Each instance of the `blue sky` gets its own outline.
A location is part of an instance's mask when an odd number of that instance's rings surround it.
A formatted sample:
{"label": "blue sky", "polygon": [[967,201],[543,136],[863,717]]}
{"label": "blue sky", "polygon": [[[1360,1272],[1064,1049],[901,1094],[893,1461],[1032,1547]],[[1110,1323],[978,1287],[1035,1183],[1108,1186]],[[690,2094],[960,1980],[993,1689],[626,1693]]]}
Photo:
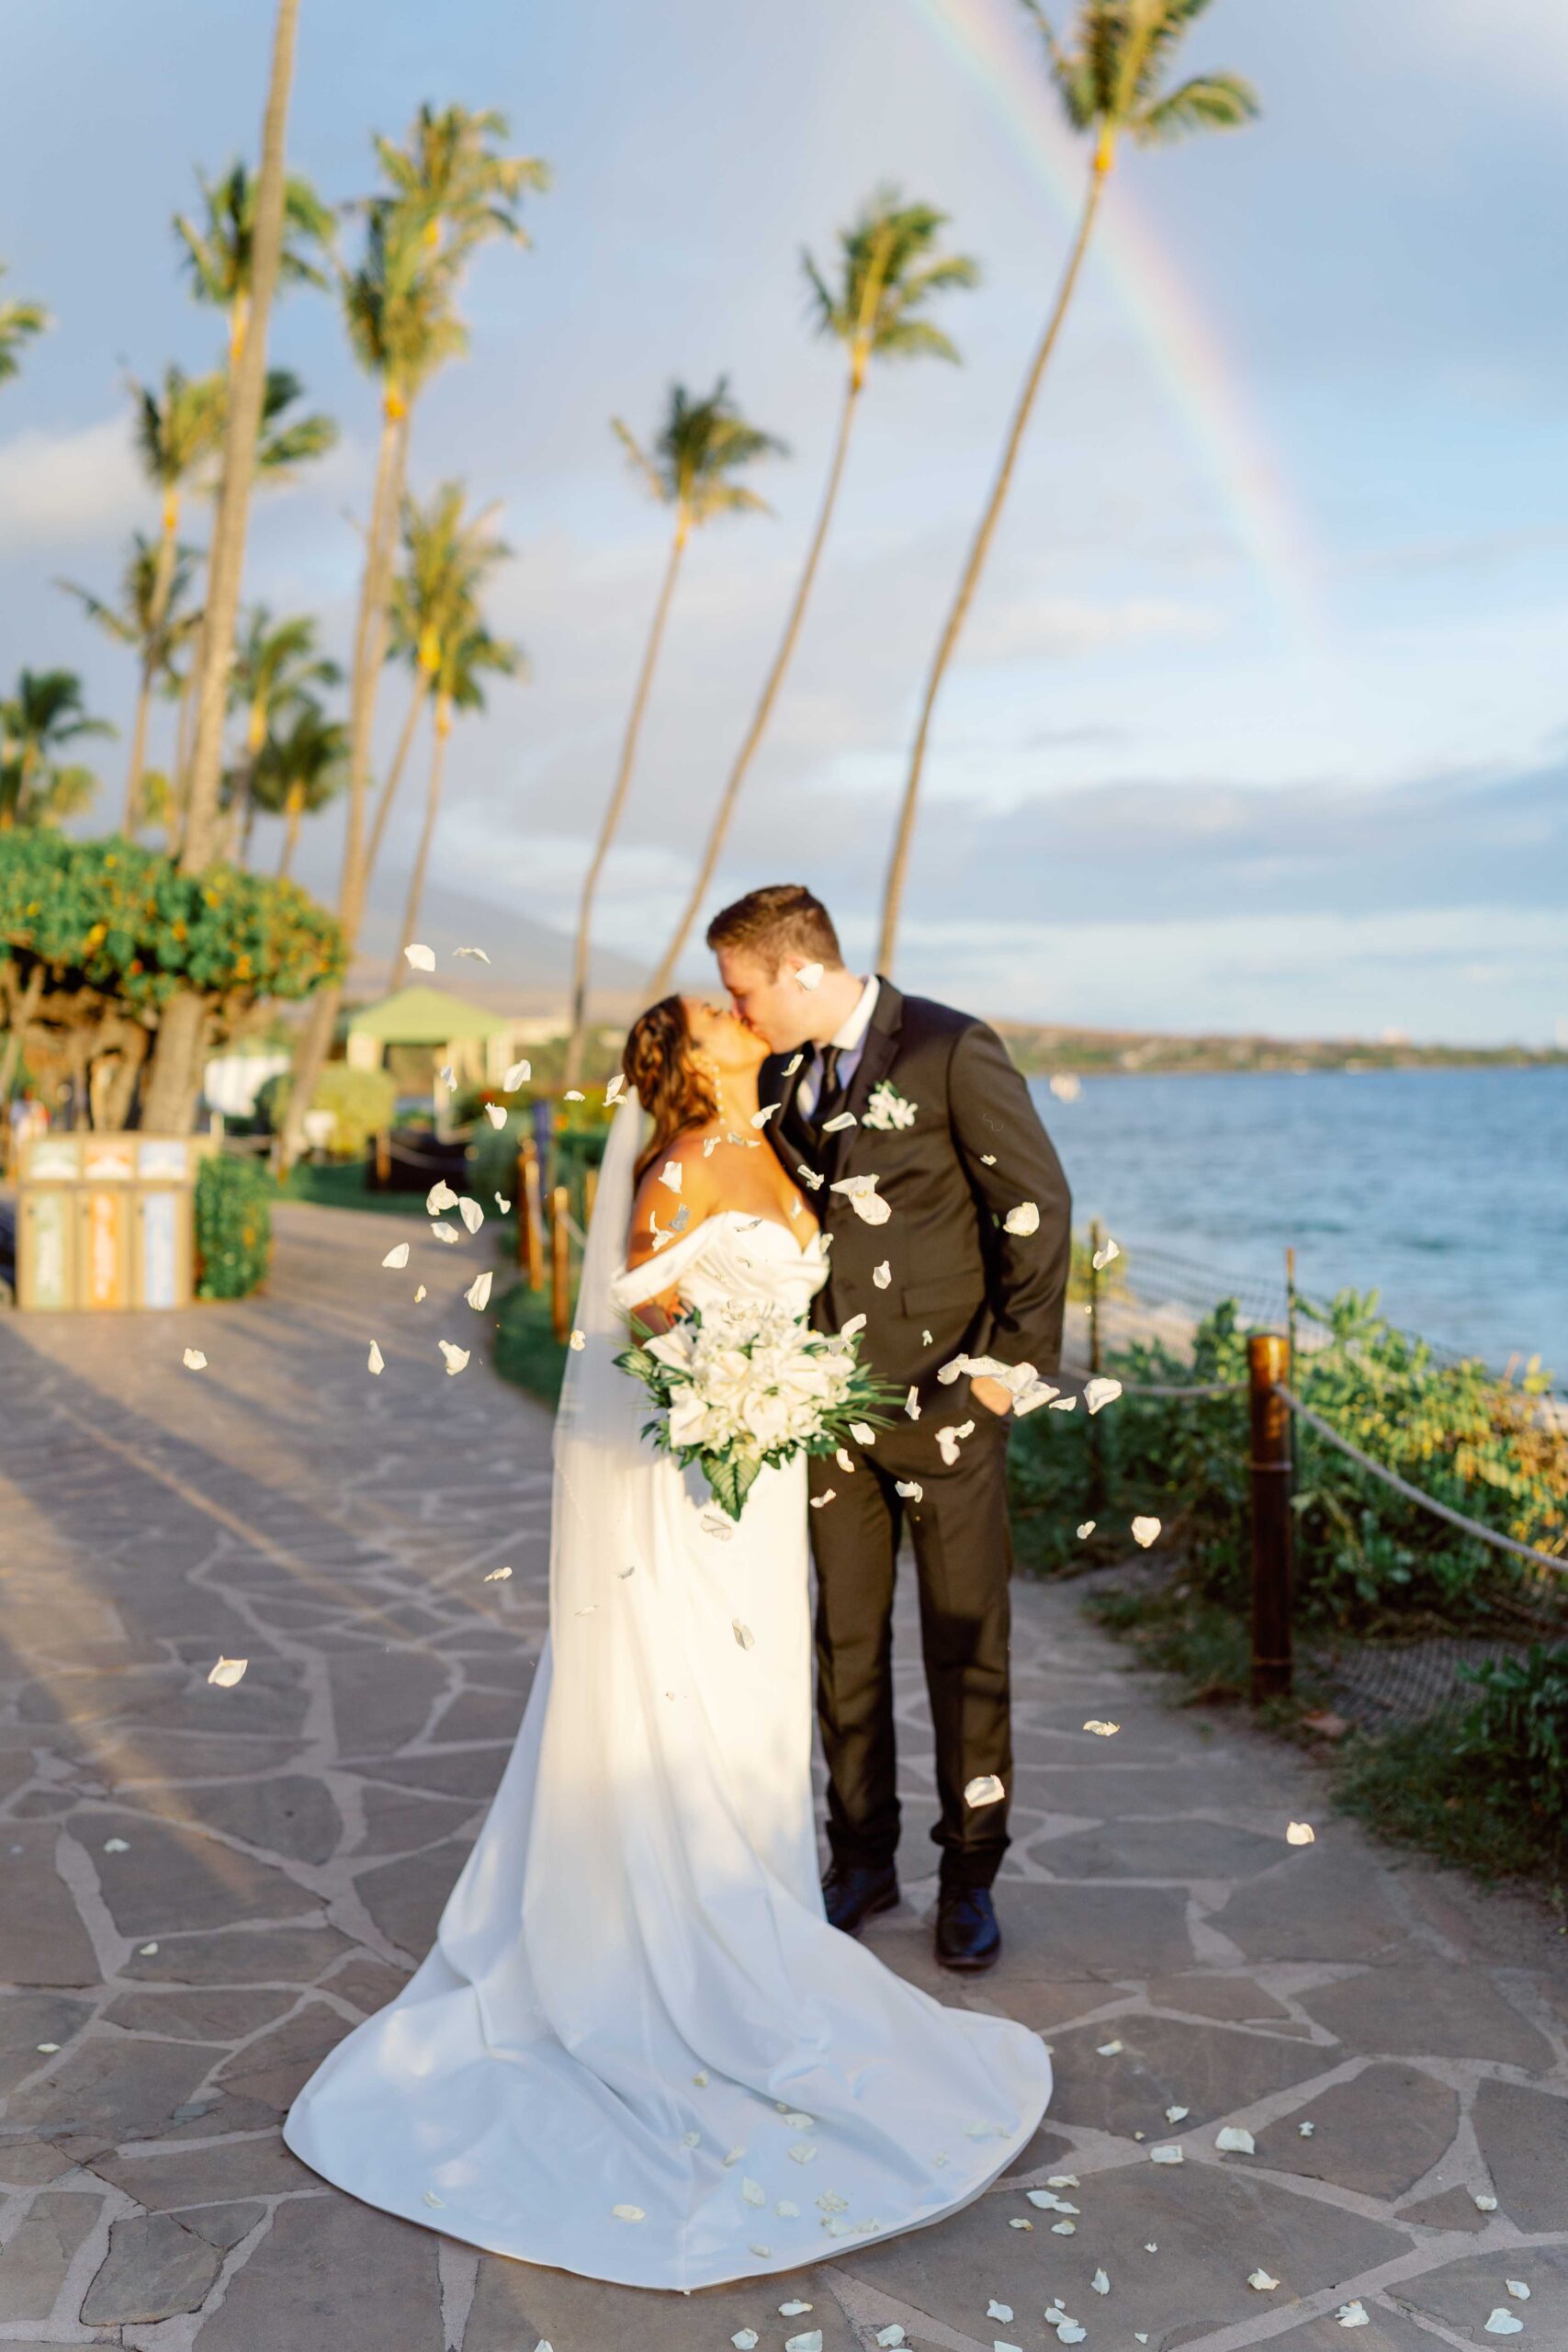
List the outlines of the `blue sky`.
{"label": "blue sky", "polygon": [[[1546,1041],[1568,1014],[1568,327],[1561,236],[1568,21],[1557,0],[1215,0],[1190,55],[1252,76],[1266,117],[1247,133],[1131,159],[1111,198],[1148,221],[1294,514],[1320,627],[1300,627],[1249,549],[1201,435],[1104,266],[1091,267],[1043,399],[992,566],[939,717],[898,976],[987,1011],[1069,1021]],[[557,182],[530,209],[534,250],[486,255],[468,291],[473,355],[441,377],[416,418],[415,486],[456,473],[502,512],[516,560],[496,586],[494,621],[526,644],[534,674],[456,735],[435,871],[501,959],[508,912],[568,922],[664,558],[662,520],[627,478],[607,419],[651,427],[669,382],[728,375],[746,410],[792,445],[764,483],[774,514],[714,526],[690,555],[600,928],[607,944],[658,950],[775,637],[816,504],[840,393],[836,353],[807,334],[798,266],[885,176],[944,207],[986,280],[945,312],[965,364],[886,369],[871,385],[807,635],[726,858],[719,892],[799,875],[829,898],[854,954],[866,953],[920,678],[1068,235],[1065,209],[1011,132],[1003,93],[967,77],[913,0],[798,0],[787,13],[723,0],[305,3],[290,148],[334,200],[369,184],[371,132],[400,130],[421,98],[498,105]],[[258,0],[57,0],[46,10],[0,8],[13,102],[0,163],[0,255],[58,322],[0,398],[0,672],[62,662],[82,668],[98,709],[128,716],[130,668],[50,584],[58,573],[110,585],[130,528],[154,512],[130,458],[121,377],[213,359],[215,322],[184,292],[167,222],[209,170],[254,141],[270,13]],[[247,589],[345,638],[376,415],[327,300],[304,294],[278,311],[271,348],[343,422],[341,451],[256,514]],[[380,889],[399,897],[418,813],[410,791]],[[331,890],[338,840],[331,819],[311,835],[304,877]],[[1015,44],[1013,72],[1033,72],[1010,0],[969,0]],[[107,812],[120,786],[114,746],[103,759]]]}

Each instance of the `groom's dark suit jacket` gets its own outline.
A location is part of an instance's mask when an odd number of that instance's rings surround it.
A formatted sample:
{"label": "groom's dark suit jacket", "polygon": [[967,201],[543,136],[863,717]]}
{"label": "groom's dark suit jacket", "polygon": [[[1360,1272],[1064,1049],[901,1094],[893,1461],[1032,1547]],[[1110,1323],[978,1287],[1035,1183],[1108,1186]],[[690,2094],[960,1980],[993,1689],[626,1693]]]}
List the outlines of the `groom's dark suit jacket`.
{"label": "groom's dark suit jacket", "polygon": [[[857,1314],[866,1315],[865,1352],[874,1369],[887,1381],[952,1402],[955,1393],[934,1386],[936,1369],[959,1352],[993,1355],[1010,1364],[1028,1362],[1047,1374],[1059,1363],[1070,1249],[1070,1193],[1060,1163],[1021,1077],[993,1030],[964,1012],[901,991],[883,978],[860,1062],[842,1103],[858,1123],[817,1142],[796,1111],[796,1090],[814,1061],[809,1046],[791,1078],[783,1075],[790,1056],[770,1056],[760,1075],[762,1102],[782,1102],[767,1129],[787,1170],[813,1169],[826,1179],[810,1202],[830,1237],[829,1278],[813,1310],[818,1328],[835,1330]],[[833,1182],[873,1174],[893,1214],[880,1226],[864,1222]],[[911,1126],[889,1128],[864,1124],[872,1095],[885,1080],[915,1110]],[[1005,1231],[1006,1214],[1028,1201],[1039,1209],[1039,1229],[1024,1237]],[[891,1271],[886,1286],[873,1278],[883,1263]]]}

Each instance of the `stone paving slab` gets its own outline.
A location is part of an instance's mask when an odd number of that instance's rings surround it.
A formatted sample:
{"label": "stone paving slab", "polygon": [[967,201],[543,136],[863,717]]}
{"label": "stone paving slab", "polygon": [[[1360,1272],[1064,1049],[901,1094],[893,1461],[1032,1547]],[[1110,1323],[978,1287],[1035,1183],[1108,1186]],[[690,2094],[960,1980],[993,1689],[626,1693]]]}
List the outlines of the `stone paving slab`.
{"label": "stone paving slab", "polygon": [[[1016,1587],[1017,1836],[998,1893],[1007,1951],[988,1979],[955,1983],[931,1959],[931,1736],[907,1586],[897,1627],[906,1899],[869,1937],[884,1962],[953,2003],[1012,2014],[1053,2044],[1060,2087],[1045,2126],[1006,2179],[950,2221],[784,2278],[679,2298],[633,2292],[476,2253],[331,2191],[281,2147],[278,2119],[323,2050],[391,1996],[419,1958],[505,1761],[547,1623],[548,1418],[474,1361],[450,1380],[434,1341],[479,1334],[460,1295],[487,1256],[488,1236],[446,1250],[412,1222],[286,1206],[267,1295],[170,1317],[0,1318],[0,2350],[95,2342],[172,2352],[717,2352],[745,2325],[769,2352],[807,2326],[844,2352],[894,2322],[934,2352],[1055,2343],[1047,2308],[1080,2322],[1089,2352],[1356,2345],[1367,2352],[1475,2344],[1517,2279],[1522,2346],[1568,2346],[1568,1946],[1545,1910],[1383,1851],[1329,1814],[1314,1770],[1235,1717],[1185,1714],[1082,1616],[1074,1587]],[[1069,2174],[1070,2233],[1026,2194]],[[219,1650],[251,1661],[231,1690],[206,1681]],[[1221,2125],[1250,2131],[1256,2155],[1220,2154]],[[389,1237],[413,1244],[406,1273],[380,1270]],[[1315,1846],[1286,1845],[1290,1819],[1314,1822]],[[1353,2297],[1369,2318],[1352,2333],[1334,2314]],[[1122,1724],[1111,1740],[1083,1733],[1090,1715]]]}

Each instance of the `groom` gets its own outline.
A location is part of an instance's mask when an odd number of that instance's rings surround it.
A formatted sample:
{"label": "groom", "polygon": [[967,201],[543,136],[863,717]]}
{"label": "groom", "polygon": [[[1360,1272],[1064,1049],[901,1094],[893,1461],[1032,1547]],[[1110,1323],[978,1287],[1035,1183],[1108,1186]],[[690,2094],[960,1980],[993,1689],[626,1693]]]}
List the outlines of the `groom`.
{"label": "groom", "polygon": [[915,1552],[926,1675],[935,1734],[942,1859],[935,1953],[948,1968],[975,1971],[993,1966],[1001,1944],[989,1889],[1004,1854],[1011,1764],[1009,1671],[1010,1548],[1005,1482],[1010,1385],[984,1374],[941,1382],[938,1370],[964,1354],[1049,1373],[1058,1364],[1070,1247],[1070,1197],[1063,1171],[1022,1080],[993,1031],[973,1017],[846,970],[829,913],[802,885],[758,888],[717,914],[705,934],[736,1008],[773,1048],[760,1074],[762,1104],[779,1104],[766,1130],[787,1171],[806,1184],[830,1243],[829,1277],[813,1309],[817,1326],[829,1331],[863,1317],[869,1364],[908,1401],[872,1442],[810,1464],[811,1532],[818,1575],[818,1707],[829,1776],[827,1917],[848,1933],[899,1899],[894,1858],[898,1836],[891,1649],[895,1561],[906,1522]]}

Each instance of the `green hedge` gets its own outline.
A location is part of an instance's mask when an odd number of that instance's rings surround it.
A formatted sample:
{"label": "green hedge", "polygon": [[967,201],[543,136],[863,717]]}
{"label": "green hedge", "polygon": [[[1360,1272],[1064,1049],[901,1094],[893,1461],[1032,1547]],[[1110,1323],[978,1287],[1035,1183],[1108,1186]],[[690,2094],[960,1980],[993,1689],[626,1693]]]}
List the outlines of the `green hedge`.
{"label": "green hedge", "polygon": [[262,1284],[268,1270],[271,1248],[270,1181],[265,1170],[252,1161],[227,1156],[211,1156],[202,1160],[196,1187],[195,1216],[198,1296],[209,1299],[232,1299],[250,1295]]}

